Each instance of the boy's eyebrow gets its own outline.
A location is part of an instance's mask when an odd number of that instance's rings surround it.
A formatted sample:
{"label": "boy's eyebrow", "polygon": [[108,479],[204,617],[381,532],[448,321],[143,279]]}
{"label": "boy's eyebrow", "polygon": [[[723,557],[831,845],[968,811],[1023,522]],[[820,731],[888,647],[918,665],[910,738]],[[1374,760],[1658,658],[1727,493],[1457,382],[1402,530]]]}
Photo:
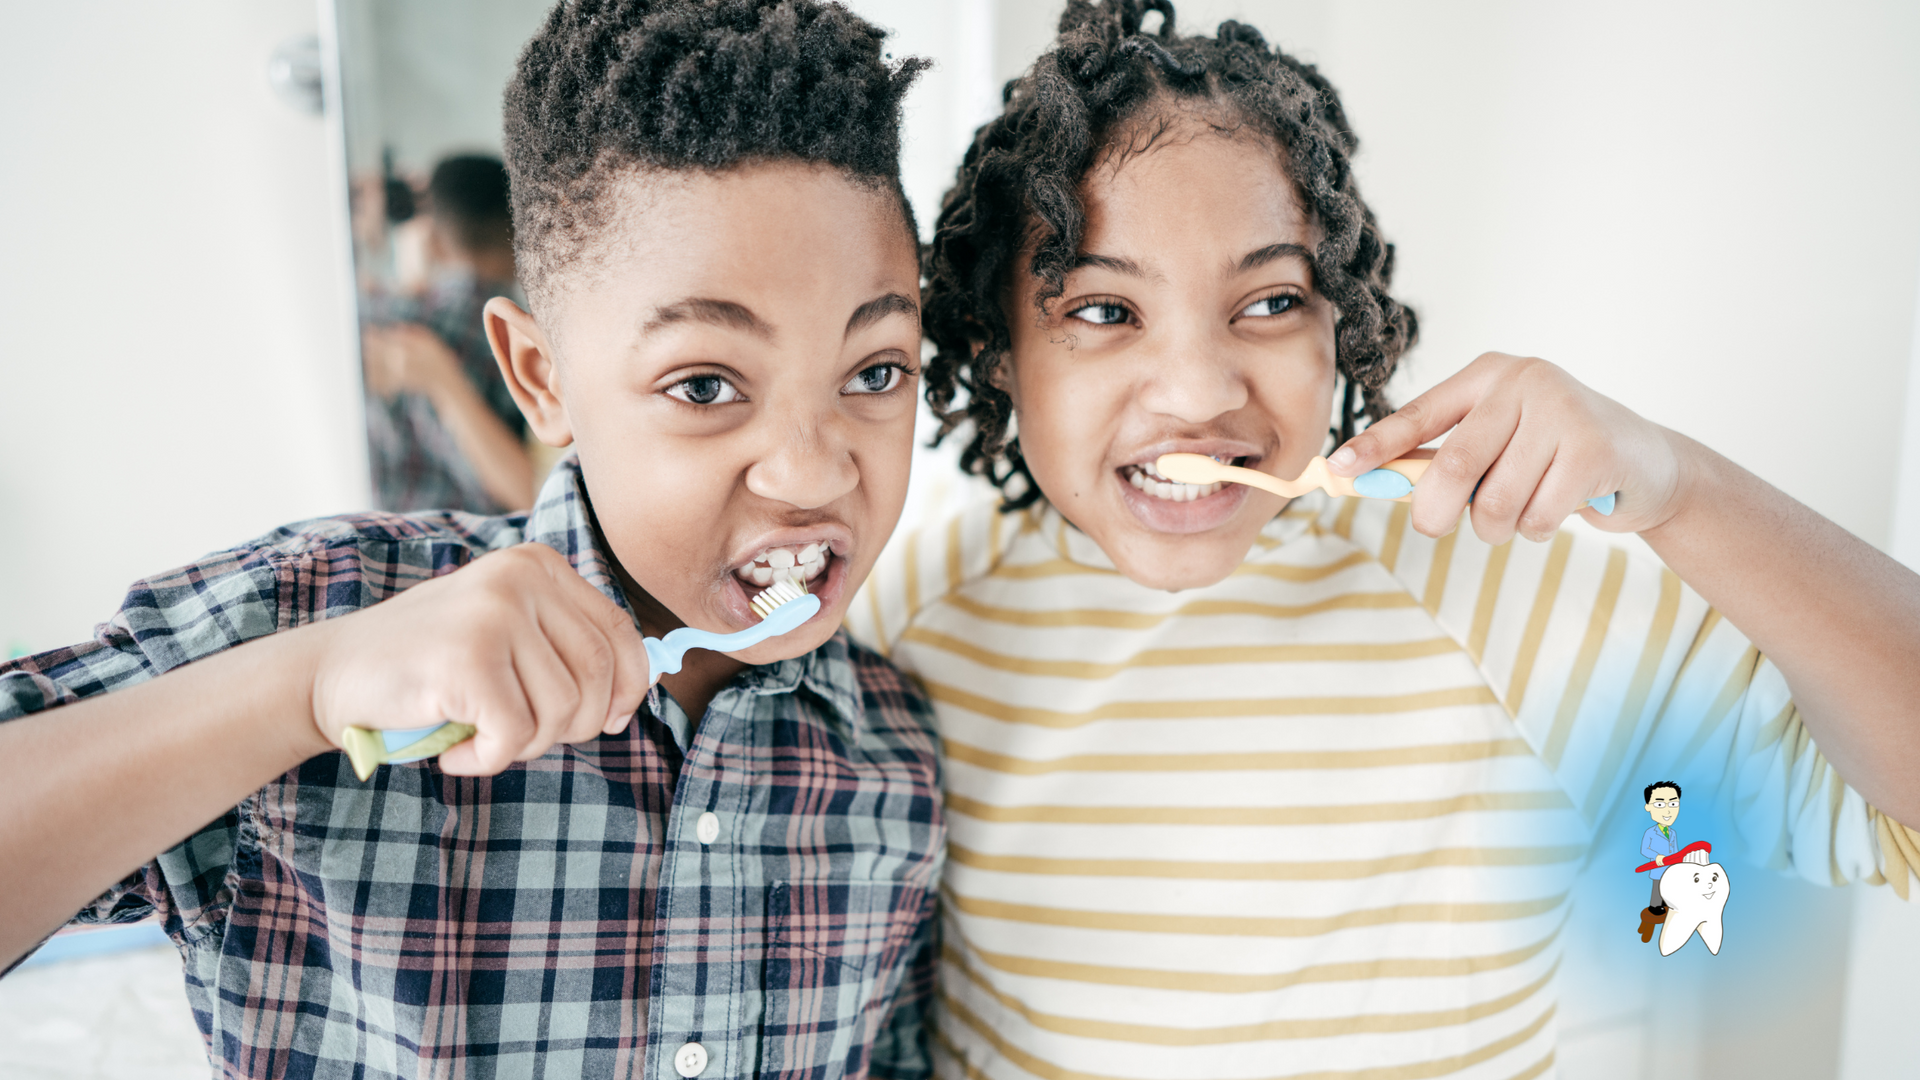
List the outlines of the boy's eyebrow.
{"label": "boy's eyebrow", "polygon": [[643,336],[672,323],[684,321],[699,321],[730,329],[746,331],[764,339],[772,339],[773,329],[761,320],[748,308],[735,302],[706,298],[687,298],[658,308],[642,327]]}
{"label": "boy's eyebrow", "polygon": [[1277,260],[1287,258],[1296,258],[1305,264],[1310,271],[1316,267],[1313,255],[1307,248],[1299,244],[1282,242],[1269,245],[1252,251],[1241,259],[1237,267],[1237,272],[1243,273],[1260,267]]}
{"label": "boy's eyebrow", "polygon": [[903,314],[918,320],[920,312],[916,301],[900,293],[888,293],[868,301],[855,310],[848,322],[843,335],[848,336],[892,314]]}

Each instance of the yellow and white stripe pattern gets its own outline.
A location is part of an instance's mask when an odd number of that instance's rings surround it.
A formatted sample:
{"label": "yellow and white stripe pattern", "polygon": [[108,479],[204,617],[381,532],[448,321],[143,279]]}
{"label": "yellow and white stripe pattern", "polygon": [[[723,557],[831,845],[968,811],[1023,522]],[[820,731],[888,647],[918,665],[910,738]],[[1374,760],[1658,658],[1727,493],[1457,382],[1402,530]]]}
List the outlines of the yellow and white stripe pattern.
{"label": "yellow and white stripe pattern", "polygon": [[1916,840],[1839,784],[1806,739],[1778,672],[1654,558],[1571,528],[1544,545],[1484,546],[1466,529],[1434,542],[1412,531],[1403,504],[1311,498],[1274,519],[1234,575],[1211,587],[1169,595],[1120,576],[1097,546],[1045,506],[1006,516],[988,504],[896,542],[853,605],[849,627],[922,681],[936,703],[945,740],[950,831],[938,1037],[941,1076],[1003,1080],[1531,1078],[1552,1071],[1555,972],[1572,882],[1596,821],[1643,761],[1677,774],[1706,763],[1737,792],[1743,832],[1818,880],[1878,879]]}

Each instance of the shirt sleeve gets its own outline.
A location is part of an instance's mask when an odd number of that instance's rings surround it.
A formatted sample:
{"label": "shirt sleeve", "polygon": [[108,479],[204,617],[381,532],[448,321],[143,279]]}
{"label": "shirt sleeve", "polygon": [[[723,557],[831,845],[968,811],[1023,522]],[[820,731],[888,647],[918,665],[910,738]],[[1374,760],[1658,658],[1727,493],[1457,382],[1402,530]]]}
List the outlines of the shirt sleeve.
{"label": "shirt sleeve", "polygon": [[929,891],[924,901],[917,933],[909,948],[909,961],[889,1014],[874,1042],[870,1075],[876,1080],[924,1080],[933,1074],[930,1046],[931,1018],[940,954],[940,939],[937,892]]}
{"label": "shirt sleeve", "polygon": [[1782,674],[1747,639],[1670,570],[1636,537],[1601,533],[1575,518],[1545,545],[1519,541],[1492,547],[1478,540],[1468,523],[1434,541],[1410,528],[1407,504],[1332,499],[1320,521],[1376,557],[1472,658],[1496,696],[1591,826],[1598,823],[1621,792],[1659,778],[1674,778],[1725,808],[1749,858],[1823,884],[1889,882],[1905,898],[1910,867],[1920,867],[1920,834],[1886,818],[1836,775],[1806,731]]}
{"label": "shirt sleeve", "polygon": [[[277,620],[275,570],[262,553],[238,548],[173,572],[136,583],[113,618],[97,628],[93,640],[0,664],[0,723],[139,684],[179,666],[275,631]],[[226,902],[225,883],[241,822],[239,811],[231,811],[117,883],[75,915],[75,924],[131,923],[156,914],[177,942],[218,917]]]}

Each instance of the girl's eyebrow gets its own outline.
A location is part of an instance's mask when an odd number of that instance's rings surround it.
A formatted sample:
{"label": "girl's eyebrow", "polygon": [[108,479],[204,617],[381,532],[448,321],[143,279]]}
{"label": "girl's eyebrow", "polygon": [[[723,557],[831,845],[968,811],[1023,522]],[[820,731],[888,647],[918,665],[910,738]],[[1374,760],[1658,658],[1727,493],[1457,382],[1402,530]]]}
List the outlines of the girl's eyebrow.
{"label": "girl's eyebrow", "polygon": [[1293,258],[1301,262],[1310,270],[1315,269],[1314,258],[1311,252],[1302,245],[1282,242],[1268,245],[1250,252],[1241,259],[1237,267],[1237,272],[1243,273],[1263,266],[1280,259]]}
{"label": "girl's eyebrow", "polygon": [[1147,276],[1139,264],[1128,258],[1103,255],[1091,253],[1080,253],[1069,267],[1069,272],[1087,267],[1095,267],[1130,276],[1143,278]]}

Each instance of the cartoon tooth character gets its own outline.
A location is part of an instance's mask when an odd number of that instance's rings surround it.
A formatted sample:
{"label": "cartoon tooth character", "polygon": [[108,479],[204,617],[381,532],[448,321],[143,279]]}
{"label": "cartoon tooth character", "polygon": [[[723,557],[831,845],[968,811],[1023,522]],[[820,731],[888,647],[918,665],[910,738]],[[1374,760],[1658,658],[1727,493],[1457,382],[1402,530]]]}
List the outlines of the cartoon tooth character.
{"label": "cartoon tooth character", "polygon": [[1696,931],[1711,953],[1717,955],[1723,938],[1723,914],[1730,892],[1730,879],[1721,864],[1708,861],[1707,851],[1695,850],[1684,853],[1679,864],[1669,866],[1657,885],[1668,914],[1661,929],[1659,946],[1662,956],[1670,955],[1684,946]]}

